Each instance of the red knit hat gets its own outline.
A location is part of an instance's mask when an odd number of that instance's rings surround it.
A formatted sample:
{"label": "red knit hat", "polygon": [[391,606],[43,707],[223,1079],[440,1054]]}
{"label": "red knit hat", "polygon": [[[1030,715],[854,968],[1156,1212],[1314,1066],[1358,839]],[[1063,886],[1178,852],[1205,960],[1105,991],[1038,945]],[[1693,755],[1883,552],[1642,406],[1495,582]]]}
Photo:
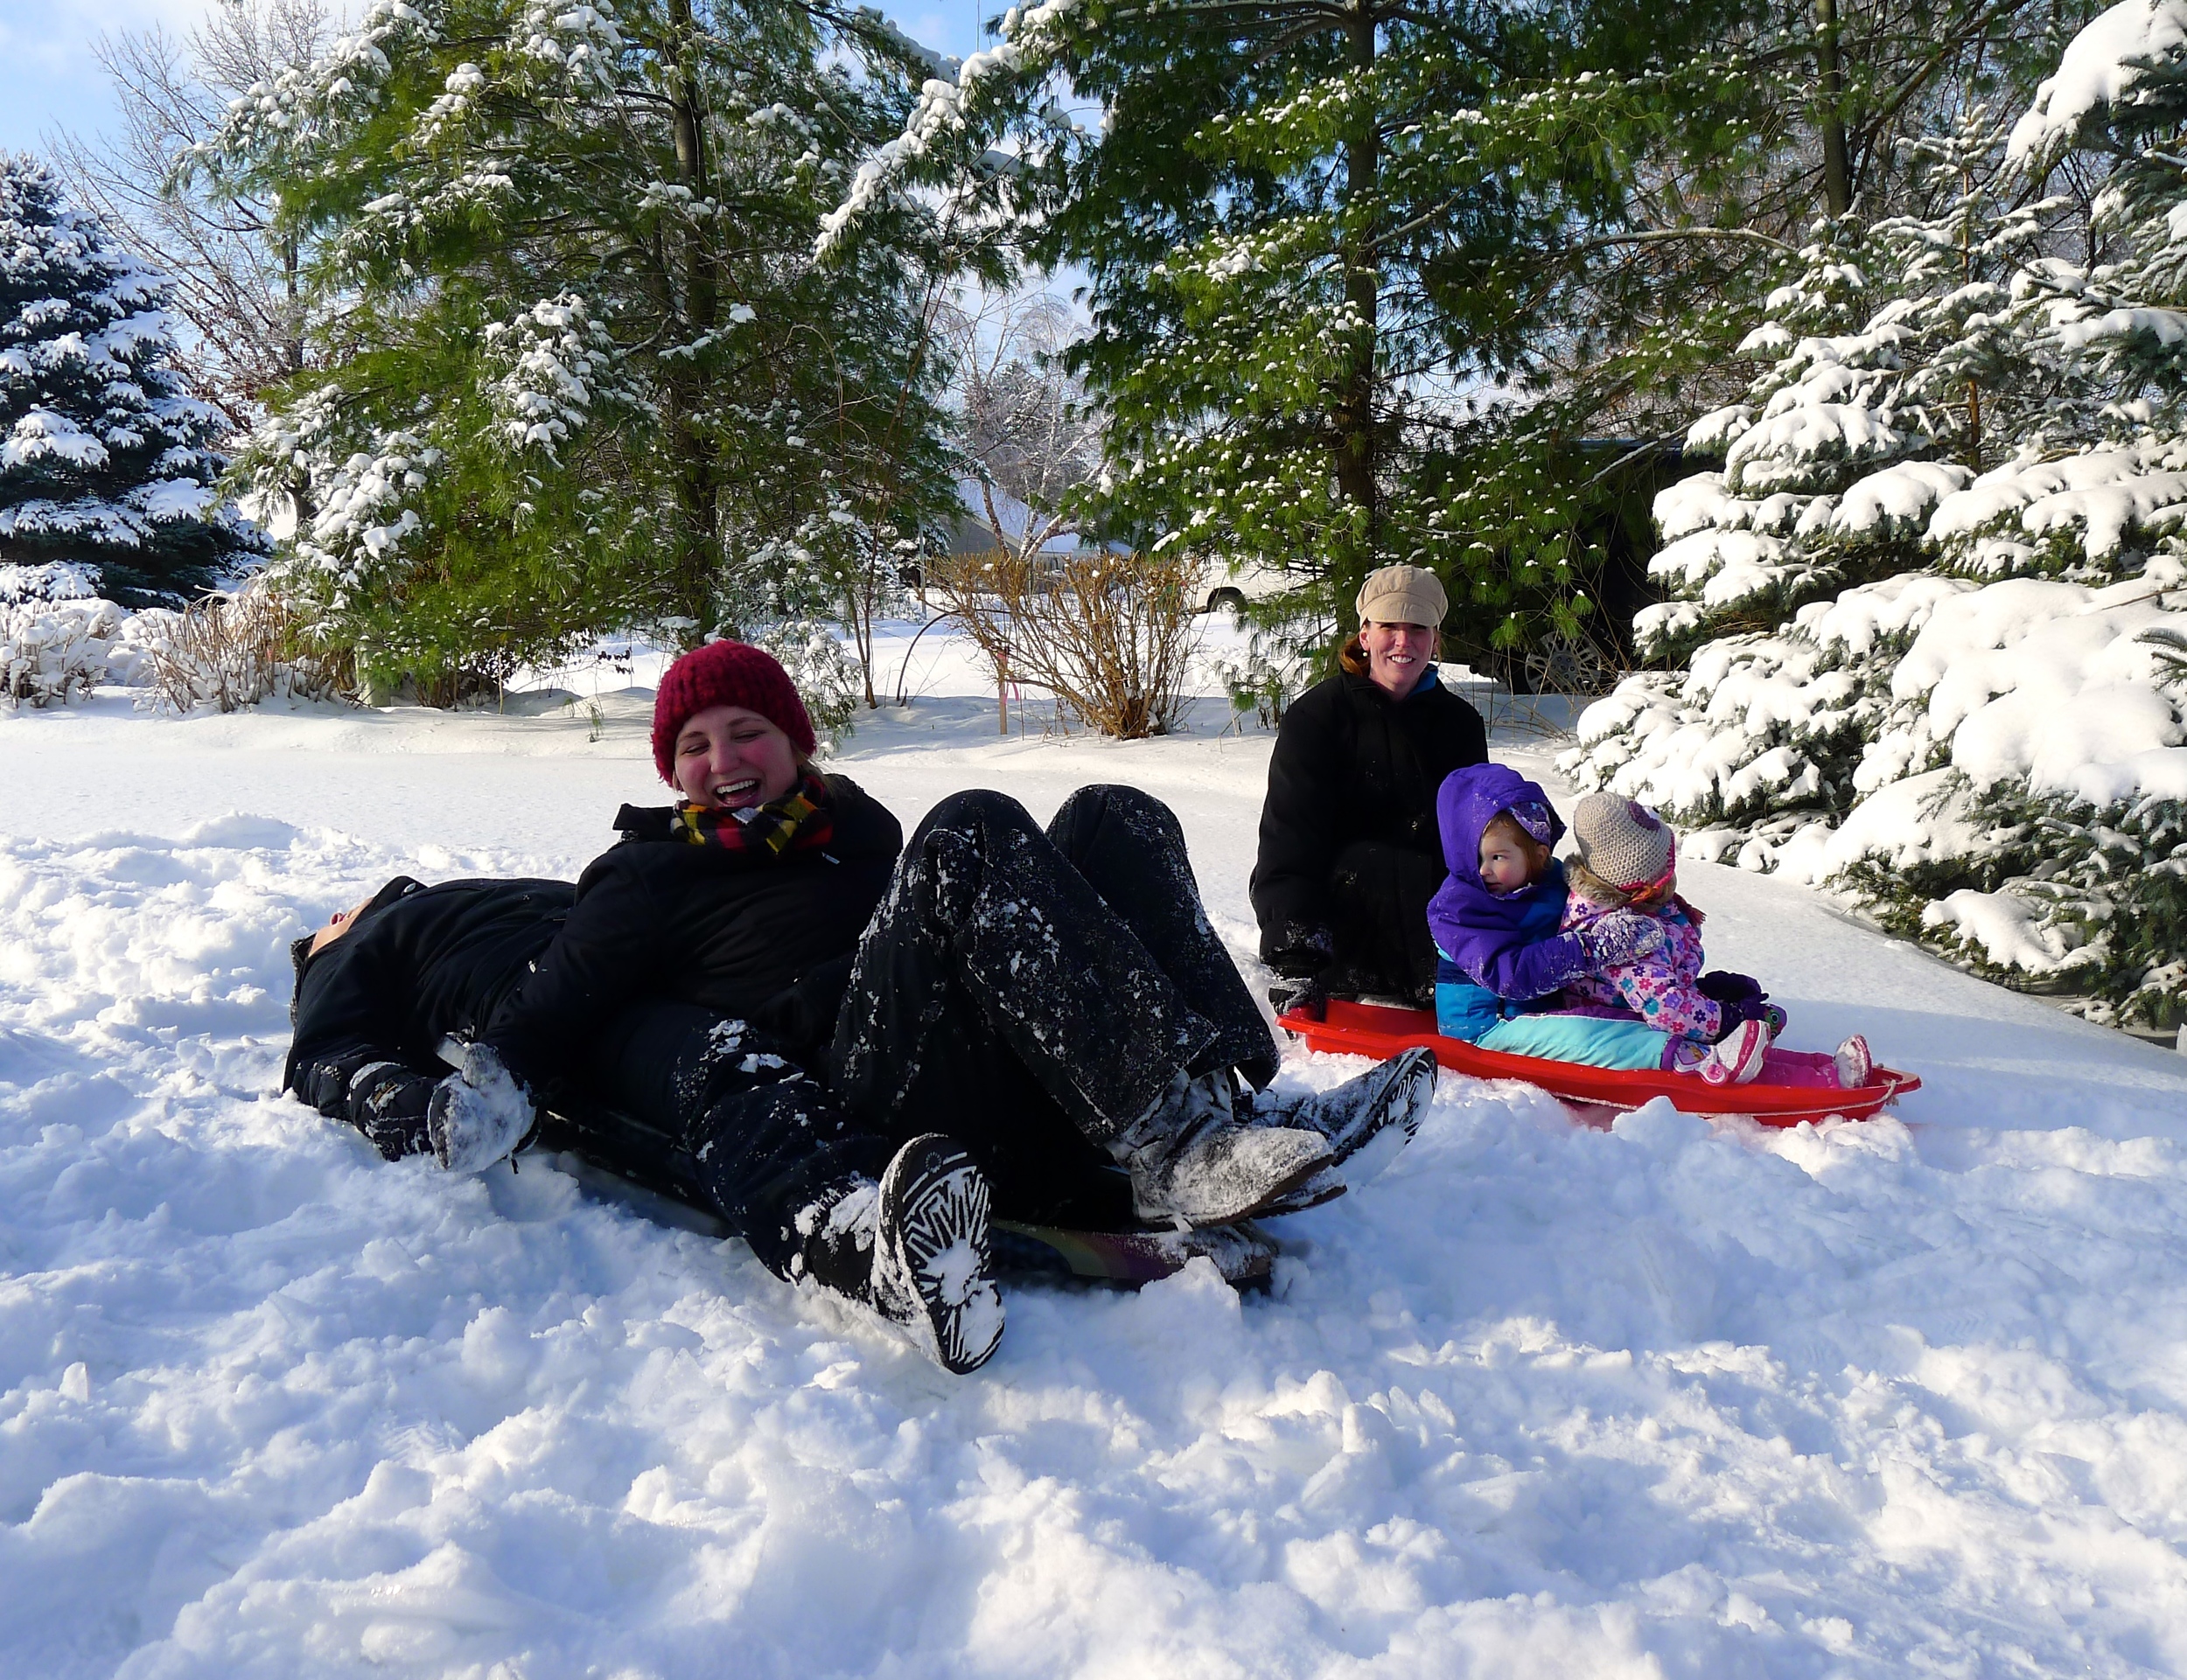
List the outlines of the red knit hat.
{"label": "red knit hat", "polygon": [[810,756],[817,743],[807,710],[786,672],[773,657],[758,646],[723,639],[686,652],[674,662],[663,676],[656,694],[652,739],[654,759],[662,780],[674,785],[674,746],[682,726],[695,714],[716,706],[737,706],[759,714],[781,729],[799,752]]}

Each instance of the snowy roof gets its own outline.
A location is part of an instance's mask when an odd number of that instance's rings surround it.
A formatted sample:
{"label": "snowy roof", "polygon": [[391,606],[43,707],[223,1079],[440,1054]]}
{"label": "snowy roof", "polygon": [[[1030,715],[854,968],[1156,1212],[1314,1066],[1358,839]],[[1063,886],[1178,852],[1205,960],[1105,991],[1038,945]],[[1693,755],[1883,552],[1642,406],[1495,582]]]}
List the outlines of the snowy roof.
{"label": "snowy roof", "polygon": [[[984,554],[996,549],[995,533],[989,522],[987,504],[980,480],[968,477],[957,480],[958,497],[962,511],[951,523],[951,552],[957,554]],[[1046,516],[1037,515],[1029,505],[998,487],[990,487],[986,493],[992,496],[996,521],[1014,547]],[[1040,553],[1069,555],[1098,545],[1087,541],[1072,527],[1065,527],[1040,545]]]}

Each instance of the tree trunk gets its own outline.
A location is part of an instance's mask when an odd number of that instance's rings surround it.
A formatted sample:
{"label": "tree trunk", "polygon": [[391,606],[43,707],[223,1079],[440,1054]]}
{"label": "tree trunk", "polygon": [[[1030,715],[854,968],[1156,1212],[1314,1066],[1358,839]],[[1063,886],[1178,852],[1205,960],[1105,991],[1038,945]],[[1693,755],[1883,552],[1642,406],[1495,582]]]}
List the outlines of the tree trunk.
{"label": "tree trunk", "polygon": [[[704,380],[695,373],[674,382],[667,418],[676,458],[675,489],[680,530],[674,541],[676,610],[695,625],[690,633],[695,645],[714,626],[714,576],[718,562],[718,464],[701,410],[708,401]],[[702,85],[695,61],[692,0],[671,0],[668,92],[678,179],[696,201],[710,196]],[[682,287],[681,325],[688,339],[710,332],[718,323],[719,293],[709,224],[694,217],[670,222],[671,236],[681,247],[676,265]]]}
{"label": "tree trunk", "polygon": [[1825,205],[1832,218],[1847,214],[1851,206],[1851,185],[1844,108],[1844,80],[1840,52],[1840,24],[1837,0],[1815,0]]}
{"label": "tree trunk", "polygon": [[[1379,269],[1373,251],[1373,228],[1356,222],[1347,232],[1343,250],[1345,298],[1356,322],[1332,412],[1334,475],[1343,501],[1365,512],[1364,540],[1344,570],[1363,574],[1371,568],[1378,535],[1376,436],[1374,433]],[[1371,110],[1345,144],[1346,176],[1344,196],[1347,210],[1375,192],[1379,165],[1379,133]],[[1352,64],[1361,74],[1372,68],[1375,57],[1376,17],[1367,0],[1353,0],[1346,26]]]}

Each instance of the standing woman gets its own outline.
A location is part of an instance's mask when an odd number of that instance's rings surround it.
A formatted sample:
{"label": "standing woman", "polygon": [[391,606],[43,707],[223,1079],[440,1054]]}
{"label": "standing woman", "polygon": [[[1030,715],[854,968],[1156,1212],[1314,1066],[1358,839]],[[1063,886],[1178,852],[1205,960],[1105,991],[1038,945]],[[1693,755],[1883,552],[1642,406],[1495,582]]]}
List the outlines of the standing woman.
{"label": "standing woman", "polygon": [[1356,599],[1360,627],[1340,648],[1338,672],[1310,689],[1286,710],[1273,753],[1250,890],[1261,931],[1261,955],[1279,979],[1269,995],[1280,1011],[1300,1004],[1317,1011],[1331,995],[1391,994],[1420,1007],[1432,1007],[1436,960],[1425,912],[1445,873],[1436,814],[1436,791],[1453,769],[1486,762],[1486,732],[1479,713],[1436,680],[1447,595],[1432,572],[1399,563],[1371,574]]}

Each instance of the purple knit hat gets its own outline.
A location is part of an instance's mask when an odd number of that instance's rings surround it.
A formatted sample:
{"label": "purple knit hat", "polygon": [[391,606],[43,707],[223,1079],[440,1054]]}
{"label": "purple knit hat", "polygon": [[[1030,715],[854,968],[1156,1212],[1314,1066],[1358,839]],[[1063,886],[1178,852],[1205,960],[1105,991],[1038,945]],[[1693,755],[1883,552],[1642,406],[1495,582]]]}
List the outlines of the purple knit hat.
{"label": "purple knit hat", "polygon": [[656,694],[652,738],[654,759],[661,779],[674,786],[674,744],[683,725],[695,714],[716,706],[737,706],[758,713],[779,727],[800,754],[809,756],[816,749],[816,738],[807,708],[786,671],[770,653],[750,645],[723,639],[695,649],[676,659],[664,674]]}

